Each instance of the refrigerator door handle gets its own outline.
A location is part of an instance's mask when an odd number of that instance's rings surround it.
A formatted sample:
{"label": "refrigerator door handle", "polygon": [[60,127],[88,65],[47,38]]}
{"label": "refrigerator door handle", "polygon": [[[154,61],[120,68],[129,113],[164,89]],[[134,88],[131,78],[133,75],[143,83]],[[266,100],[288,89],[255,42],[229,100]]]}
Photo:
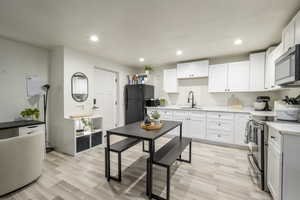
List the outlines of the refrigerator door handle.
{"label": "refrigerator door handle", "polygon": [[128,90],[126,87],[125,92],[125,98],[126,96],[125,103],[125,109],[128,110]]}

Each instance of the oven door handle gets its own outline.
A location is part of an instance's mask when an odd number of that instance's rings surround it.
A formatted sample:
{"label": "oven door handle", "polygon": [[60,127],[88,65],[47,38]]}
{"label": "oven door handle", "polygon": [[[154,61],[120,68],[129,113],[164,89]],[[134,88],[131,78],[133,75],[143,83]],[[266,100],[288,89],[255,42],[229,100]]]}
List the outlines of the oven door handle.
{"label": "oven door handle", "polygon": [[256,165],[253,158],[253,154],[248,154],[248,160],[251,166],[257,174],[261,175],[262,173],[260,169],[259,171],[259,169]]}

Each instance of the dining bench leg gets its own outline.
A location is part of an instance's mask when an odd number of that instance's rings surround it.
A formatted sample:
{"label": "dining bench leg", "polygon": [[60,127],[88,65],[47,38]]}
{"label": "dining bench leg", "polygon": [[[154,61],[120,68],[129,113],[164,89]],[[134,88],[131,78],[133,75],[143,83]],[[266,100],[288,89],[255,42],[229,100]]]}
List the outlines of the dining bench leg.
{"label": "dining bench leg", "polygon": [[192,142],[190,142],[189,145],[189,159],[188,160],[182,159],[182,155],[181,154],[177,160],[181,162],[191,163],[192,161]]}
{"label": "dining bench leg", "polygon": [[107,168],[107,149],[105,146],[105,177],[107,178],[108,177]]}
{"label": "dining bench leg", "polygon": [[170,167],[167,167],[167,189],[166,200],[169,200],[170,198]]}
{"label": "dining bench leg", "polygon": [[189,163],[193,162],[192,161],[192,142],[190,142],[189,147]]}
{"label": "dining bench leg", "polygon": [[121,154],[119,151],[118,156],[118,181],[121,182],[122,177],[121,179],[122,175],[122,171],[121,167],[122,169],[121,165],[122,167],[121,162]]}
{"label": "dining bench leg", "polygon": [[149,196],[149,172],[148,174],[149,170],[149,157],[146,162],[146,173],[147,171],[146,176],[146,195]]}
{"label": "dining bench leg", "polygon": [[106,177],[108,182],[109,182],[111,177],[110,174],[110,133],[107,131],[106,137],[107,141],[106,156],[106,176],[108,177]]}

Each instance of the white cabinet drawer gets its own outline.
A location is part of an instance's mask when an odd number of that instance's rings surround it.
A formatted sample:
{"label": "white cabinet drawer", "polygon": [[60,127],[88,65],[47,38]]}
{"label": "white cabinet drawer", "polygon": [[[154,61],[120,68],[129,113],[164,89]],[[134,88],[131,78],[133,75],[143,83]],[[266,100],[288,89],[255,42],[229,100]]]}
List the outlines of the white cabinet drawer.
{"label": "white cabinet drawer", "polygon": [[34,133],[40,131],[45,132],[45,126],[43,125],[34,125],[30,126],[24,127],[19,128],[19,136],[21,136]]}
{"label": "white cabinet drawer", "polygon": [[208,119],[207,124],[207,129],[210,130],[216,130],[229,131],[233,132],[233,121],[229,120],[224,120]]}
{"label": "white cabinet drawer", "polygon": [[228,143],[233,143],[233,136],[232,132],[216,130],[208,130],[206,135],[206,139],[219,142]]}
{"label": "white cabinet drawer", "polygon": [[269,128],[269,135],[268,142],[273,144],[276,148],[278,148],[279,151],[281,151],[282,137],[280,133],[276,130],[270,127]]}
{"label": "white cabinet drawer", "polygon": [[207,114],[207,118],[212,119],[224,119],[233,120],[234,116],[234,114],[233,113],[217,112],[208,112]]}

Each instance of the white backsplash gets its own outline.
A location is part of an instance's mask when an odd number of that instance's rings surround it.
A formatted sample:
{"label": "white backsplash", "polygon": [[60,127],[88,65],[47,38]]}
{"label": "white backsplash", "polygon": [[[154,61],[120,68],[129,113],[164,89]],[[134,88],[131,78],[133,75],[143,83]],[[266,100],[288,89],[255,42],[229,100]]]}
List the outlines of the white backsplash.
{"label": "white backsplash", "polygon": [[255,92],[233,93],[208,93],[208,78],[191,79],[179,80],[178,89],[179,92],[175,94],[168,94],[164,92],[163,87],[163,69],[170,68],[174,68],[177,66],[170,66],[168,67],[158,67],[151,71],[150,78],[147,84],[151,84],[155,86],[155,97],[158,98],[162,97],[167,99],[167,105],[183,105],[187,103],[188,92],[192,90],[195,95],[195,100],[198,106],[228,106],[228,101],[231,96],[232,95],[240,101],[243,106],[252,106],[254,101],[255,101],[257,96],[266,95],[271,97],[271,106],[274,101],[281,98],[281,93],[277,91],[278,92]]}

